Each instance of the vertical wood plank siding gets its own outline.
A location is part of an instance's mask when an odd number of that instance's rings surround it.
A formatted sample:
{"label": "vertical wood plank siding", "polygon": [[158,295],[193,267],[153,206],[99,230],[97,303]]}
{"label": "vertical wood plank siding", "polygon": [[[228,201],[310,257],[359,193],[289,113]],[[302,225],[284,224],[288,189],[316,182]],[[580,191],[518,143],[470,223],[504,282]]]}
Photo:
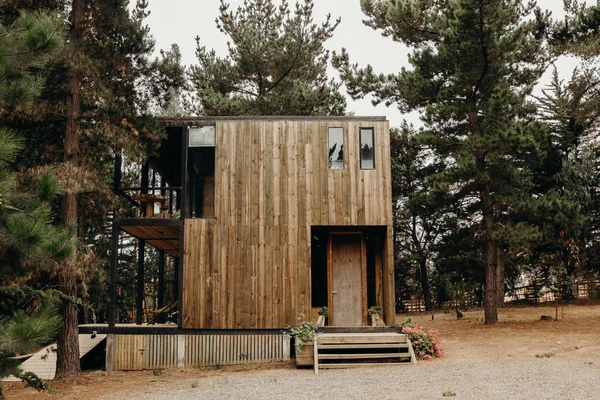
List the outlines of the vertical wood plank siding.
{"label": "vertical wood plank siding", "polygon": [[[387,121],[329,120],[228,120],[216,122],[215,196],[214,219],[186,219],[184,225],[183,328],[281,328],[295,323],[299,313],[310,316],[311,301],[310,238],[311,226],[387,226],[386,251],[383,262],[385,319],[390,323],[394,312],[393,261],[391,250],[391,194],[389,126]],[[344,170],[328,170],[328,127],[342,127],[344,131]],[[359,132],[361,127],[374,127],[375,147],[375,170],[360,170]]]}

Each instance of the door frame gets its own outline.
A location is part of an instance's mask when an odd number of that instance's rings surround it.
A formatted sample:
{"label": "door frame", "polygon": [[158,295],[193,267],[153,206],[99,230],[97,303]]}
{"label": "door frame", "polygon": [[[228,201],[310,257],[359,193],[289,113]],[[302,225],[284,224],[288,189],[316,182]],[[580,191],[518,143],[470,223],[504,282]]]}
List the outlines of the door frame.
{"label": "door frame", "polygon": [[367,296],[366,289],[367,291],[366,257],[366,248],[364,236],[364,232],[360,231],[330,231],[329,235],[327,268],[328,286],[328,307],[330,311],[331,320],[334,321],[335,310],[333,307],[333,269],[332,258],[333,242],[332,237],[335,235],[359,235],[361,244],[360,252],[361,260],[361,277],[362,321],[363,326],[367,326]]}

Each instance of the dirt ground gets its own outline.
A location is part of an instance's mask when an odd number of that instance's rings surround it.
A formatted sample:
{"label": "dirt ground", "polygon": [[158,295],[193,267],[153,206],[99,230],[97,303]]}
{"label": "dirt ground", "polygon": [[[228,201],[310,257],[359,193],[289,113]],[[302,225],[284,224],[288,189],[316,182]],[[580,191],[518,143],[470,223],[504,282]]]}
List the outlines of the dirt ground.
{"label": "dirt ground", "polygon": [[[463,318],[458,321],[454,312],[439,312],[423,314],[399,314],[396,321],[401,324],[407,316],[423,328],[439,330],[445,340],[445,356],[426,363],[440,363],[459,360],[501,359],[508,363],[513,358],[531,358],[558,355],[564,353],[581,352],[589,356],[600,356],[600,303],[573,303],[558,307],[558,320],[546,321],[540,319],[542,315],[557,317],[555,306],[510,306],[499,310],[499,323],[491,326],[483,326],[483,310],[473,310],[465,312]],[[293,361],[261,365],[231,366],[177,370],[124,372],[86,371],[81,378],[50,382],[54,393],[37,393],[34,389],[25,387],[22,383],[2,383],[6,399],[93,399],[123,391],[130,391],[139,388],[165,387],[167,383],[171,384],[185,380],[248,374],[269,369],[294,369]]]}

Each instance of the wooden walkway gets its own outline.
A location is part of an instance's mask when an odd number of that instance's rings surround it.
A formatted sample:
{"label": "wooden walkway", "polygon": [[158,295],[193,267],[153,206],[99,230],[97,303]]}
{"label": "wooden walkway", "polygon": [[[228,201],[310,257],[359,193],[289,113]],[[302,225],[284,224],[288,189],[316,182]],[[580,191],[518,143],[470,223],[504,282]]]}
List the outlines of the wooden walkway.
{"label": "wooden walkway", "polygon": [[[27,360],[23,362],[20,366],[23,372],[32,372],[44,380],[51,380],[55,378],[57,356],[56,355],[57,344],[55,343],[42,349],[33,355]],[[106,334],[97,334],[93,339],[90,334],[79,334],[79,341],[80,359],[84,356],[99,344],[106,338]],[[19,381],[21,380],[13,376],[3,379],[3,381]]]}

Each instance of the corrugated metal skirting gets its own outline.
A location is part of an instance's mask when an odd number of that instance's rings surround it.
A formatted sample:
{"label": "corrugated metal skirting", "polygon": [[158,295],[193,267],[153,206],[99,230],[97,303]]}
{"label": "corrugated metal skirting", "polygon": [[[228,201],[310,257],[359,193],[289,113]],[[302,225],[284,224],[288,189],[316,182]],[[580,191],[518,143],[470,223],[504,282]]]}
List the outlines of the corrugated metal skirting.
{"label": "corrugated metal skirting", "polygon": [[282,361],[290,358],[290,338],[282,335],[140,335],[108,334],[107,345],[107,370],[129,370],[160,369],[223,365]]}

